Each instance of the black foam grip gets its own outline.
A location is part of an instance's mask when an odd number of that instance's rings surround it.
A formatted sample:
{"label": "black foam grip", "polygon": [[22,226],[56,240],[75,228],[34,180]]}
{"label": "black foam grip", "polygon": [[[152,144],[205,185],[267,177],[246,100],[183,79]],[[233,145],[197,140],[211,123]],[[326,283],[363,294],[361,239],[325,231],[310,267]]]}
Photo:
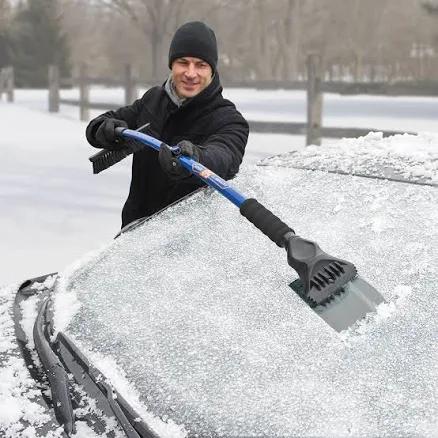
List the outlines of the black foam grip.
{"label": "black foam grip", "polygon": [[240,213],[251,222],[267,236],[280,247],[284,247],[283,237],[290,232],[295,232],[290,227],[283,222],[275,215],[261,204],[255,198],[249,198],[243,202],[243,203],[240,207]]}

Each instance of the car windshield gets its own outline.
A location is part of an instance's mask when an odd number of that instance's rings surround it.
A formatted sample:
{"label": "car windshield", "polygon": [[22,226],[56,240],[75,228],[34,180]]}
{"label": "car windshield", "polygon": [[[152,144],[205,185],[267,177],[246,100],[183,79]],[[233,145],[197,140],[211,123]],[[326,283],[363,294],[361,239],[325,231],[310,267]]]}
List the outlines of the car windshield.
{"label": "car windshield", "polygon": [[56,327],[66,332],[86,350],[114,358],[150,413],[183,426],[189,435],[208,436],[388,436],[431,435],[436,429],[438,385],[437,304],[438,265],[437,248],[438,191],[435,187],[409,184],[293,168],[287,157],[276,165],[246,168],[233,182],[233,186],[264,204],[303,237],[317,241],[325,251],[355,263],[360,274],[378,288],[388,302],[380,307],[378,314],[348,331],[338,334],[313,312],[288,286],[297,277],[286,261],[286,254],[243,218],[236,207],[210,189],[198,193],[121,236],[89,260],[66,273],[58,288],[58,296],[67,293],[74,295],[78,309],[68,324],[55,318]]}

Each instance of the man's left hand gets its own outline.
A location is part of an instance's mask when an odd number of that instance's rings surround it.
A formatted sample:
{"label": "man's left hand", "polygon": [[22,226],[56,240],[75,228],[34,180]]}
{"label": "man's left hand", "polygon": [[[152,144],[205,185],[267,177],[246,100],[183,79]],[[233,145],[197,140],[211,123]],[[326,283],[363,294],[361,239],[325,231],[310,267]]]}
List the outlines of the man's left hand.
{"label": "man's left hand", "polygon": [[[179,162],[178,158],[174,155],[169,147],[162,145],[159,152],[159,157],[158,157],[160,165],[163,170],[170,178],[174,180],[178,180],[186,178],[192,174],[182,166]],[[183,140],[176,145],[181,149],[181,154],[188,156],[194,160],[199,161],[200,152],[199,147],[187,140]]]}

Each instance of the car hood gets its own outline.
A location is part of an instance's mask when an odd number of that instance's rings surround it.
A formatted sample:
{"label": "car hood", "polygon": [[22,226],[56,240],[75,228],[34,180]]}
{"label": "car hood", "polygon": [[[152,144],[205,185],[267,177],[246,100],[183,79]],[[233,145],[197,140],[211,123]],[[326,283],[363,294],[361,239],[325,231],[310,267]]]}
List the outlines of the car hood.
{"label": "car hood", "polygon": [[[278,248],[242,217],[234,206],[214,192],[205,190],[163,212],[136,229],[124,234],[88,261],[70,270],[59,283],[55,305],[55,325],[58,330],[64,330],[85,349],[113,357],[148,409],[156,415],[183,425],[190,434],[208,435],[245,436],[362,436],[429,435],[436,430],[438,385],[437,306],[438,193],[437,188],[278,166],[246,169],[234,182],[234,186],[263,203],[303,237],[317,241],[325,251],[355,263],[360,274],[377,287],[388,303],[381,306],[376,316],[340,335],[324,323],[288,286],[297,276],[287,264],[285,251]],[[66,293],[74,296],[77,310],[69,322],[59,318]]]}

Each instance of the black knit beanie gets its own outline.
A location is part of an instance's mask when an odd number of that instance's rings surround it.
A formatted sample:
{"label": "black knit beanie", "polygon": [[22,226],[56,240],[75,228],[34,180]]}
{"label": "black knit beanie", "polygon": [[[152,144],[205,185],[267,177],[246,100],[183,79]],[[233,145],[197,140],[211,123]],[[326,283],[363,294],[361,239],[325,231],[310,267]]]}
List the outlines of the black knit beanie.
{"label": "black knit beanie", "polygon": [[218,60],[218,54],[216,38],[214,31],[203,22],[196,21],[186,23],[179,27],[175,33],[171,42],[169,50],[169,68],[171,68],[173,61],[178,58],[186,56],[199,58],[207,62],[215,73]]}

